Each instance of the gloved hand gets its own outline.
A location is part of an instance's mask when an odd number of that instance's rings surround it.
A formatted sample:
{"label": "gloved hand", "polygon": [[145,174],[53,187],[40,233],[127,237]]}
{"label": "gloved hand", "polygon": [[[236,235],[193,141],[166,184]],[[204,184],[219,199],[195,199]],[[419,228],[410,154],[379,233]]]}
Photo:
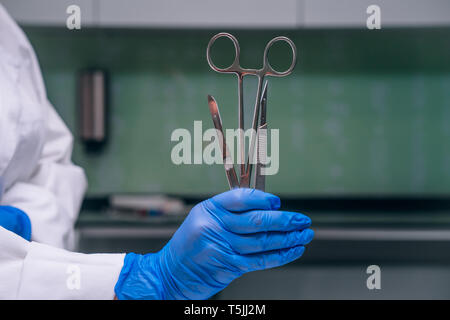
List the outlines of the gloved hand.
{"label": "gloved hand", "polygon": [[13,232],[27,240],[30,241],[31,237],[31,223],[29,218],[26,213],[19,209],[14,207],[8,206],[0,206],[0,226],[12,232]]}
{"label": "gloved hand", "polygon": [[299,258],[305,250],[304,246],[312,240],[314,233],[309,227],[312,221],[301,213],[277,211],[280,205],[279,197],[253,189],[234,189],[202,202],[194,207],[183,223],[163,249],[157,253],[142,255],[131,253],[127,254],[115,290],[116,296],[120,299],[206,299],[223,289],[235,279],[247,272],[280,266]]}

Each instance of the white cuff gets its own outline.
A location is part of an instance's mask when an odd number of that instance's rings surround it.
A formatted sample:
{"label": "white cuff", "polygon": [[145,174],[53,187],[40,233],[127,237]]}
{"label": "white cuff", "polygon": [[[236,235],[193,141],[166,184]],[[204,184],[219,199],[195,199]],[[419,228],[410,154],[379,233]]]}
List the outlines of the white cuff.
{"label": "white cuff", "polygon": [[18,299],[113,299],[115,295],[114,288],[123,265],[125,254],[88,254],[76,253],[34,242],[32,242],[23,265],[21,281],[18,294]]}

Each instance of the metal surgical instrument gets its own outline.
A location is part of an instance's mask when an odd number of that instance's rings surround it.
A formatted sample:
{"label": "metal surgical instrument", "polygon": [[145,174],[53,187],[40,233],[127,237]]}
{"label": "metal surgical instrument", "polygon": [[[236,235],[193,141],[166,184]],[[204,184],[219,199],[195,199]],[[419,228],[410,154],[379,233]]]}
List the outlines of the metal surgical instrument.
{"label": "metal surgical instrument", "polygon": [[[240,48],[237,39],[229,33],[221,32],[212,37],[207,46],[206,55],[209,66],[215,71],[221,73],[227,73],[236,74],[238,81],[238,115],[239,137],[240,171],[240,179],[239,186],[245,188],[250,187],[250,181],[254,159],[253,158],[256,144],[263,145],[257,141],[257,132],[261,129],[265,129],[264,124],[259,125],[260,110],[263,102],[264,104],[264,112],[267,105],[267,95],[262,95],[264,80],[265,76],[283,77],[291,74],[296,64],[297,56],[296,46],[289,38],[282,36],[275,37],[266,44],[263,55],[263,65],[261,69],[247,69],[240,66]],[[252,129],[249,149],[247,155],[247,159],[245,162],[244,124],[243,80],[246,75],[252,75],[257,77],[258,81],[252,124]],[[213,63],[210,52],[212,46],[216,40],[223,37],[230,39],[234,45],[235,51],[235,55],[233,63],[229,67],[223,68],[219,68]],[[292,61],[290,67],[283,72],[275,71],[269,62],[268,53],[273,44],[280,41],[286,42],[290,46],[292,53]],[[256,177],[255,182],[255,188],[264,188],[264,179]],[[266,121],[266,115],[262,121]],[[256,172],[257,176],[262,173]],[[257,154],[257,162],[259,157]]]}

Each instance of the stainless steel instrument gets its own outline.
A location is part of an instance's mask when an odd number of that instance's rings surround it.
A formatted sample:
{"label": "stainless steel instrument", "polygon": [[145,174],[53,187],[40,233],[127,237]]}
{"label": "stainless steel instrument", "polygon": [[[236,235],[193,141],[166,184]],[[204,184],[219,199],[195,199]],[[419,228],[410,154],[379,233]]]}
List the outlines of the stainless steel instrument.
{"label": "stainless steel instrument", "polygon": [[[276,37],[269,41],[266,46],[263,55],[263,65],[261,69],[247,69],[240,66],[240,48],[237,40],[232,34],[221,32],[212,37],[207,46],[206,55],[209,66],[216,72],[236,74],[238,82],[238,122],[239,130],[240,170],[240,179],[239,186],[245,188],[249,188],[254,159],[255,147],[264,148],[266,150],[258,150],[255,183],[255,187],[264,191],[265,185],[265,180],[261,172],[263,164],[258,165],[259,160],[262,162],[267,150],[267,141],[263,142],[266,132],[267,126],[266,119],[267,97],[267,81],[263,89],[264,80],[266,76],[283,77],[291,74],[296,65],[297,55],[296,45],[289,38],[282,36]],[[245,159],[244,123],[243,88],[243,78],[248,75],[256,76],[258,80],[257,90],[252,123],[252,130],[249,149],[247,153],[247,159]],[[235,51],[235,57],[233,62],[229,67],[223,68],[219,68],[213,63],[210,52],[212,46],[216,40],[223,37],[230,39],[234,45]],[[273,44],[280,41],[286,42],[290,47],[292,51],[292,61],[290,67],[283,72],[275,71],[269,62],[268,53]],[[222,139],[218,139],[224,141],[223,134],[223,130],[221,130]],[[232,186],[232,181],[228,179],[229,185]],[[232,170],[228,168],[225,163],[226,170]],[[207,96],[209,101],[211,96]],[[263,112],[260,111],[264,108]]]}

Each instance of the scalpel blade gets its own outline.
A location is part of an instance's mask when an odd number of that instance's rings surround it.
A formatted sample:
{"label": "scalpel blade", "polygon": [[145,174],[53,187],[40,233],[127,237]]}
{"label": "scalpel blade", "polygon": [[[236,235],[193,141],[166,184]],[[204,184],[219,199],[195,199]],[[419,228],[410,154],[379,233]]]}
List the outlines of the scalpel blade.
{"label": "scalpel blade", "polygon": [[226,174],[228,182],[230,189],[238,188],[239,186],[237,175],[234,168],[233,161],[231,158],[229,150],[226,144],[223,132],[222,123],[217,103],[215,99],[210,95],[208,95],[208,102],[209,108],[217,135],[220,147],[222,151],[222,156]]}

